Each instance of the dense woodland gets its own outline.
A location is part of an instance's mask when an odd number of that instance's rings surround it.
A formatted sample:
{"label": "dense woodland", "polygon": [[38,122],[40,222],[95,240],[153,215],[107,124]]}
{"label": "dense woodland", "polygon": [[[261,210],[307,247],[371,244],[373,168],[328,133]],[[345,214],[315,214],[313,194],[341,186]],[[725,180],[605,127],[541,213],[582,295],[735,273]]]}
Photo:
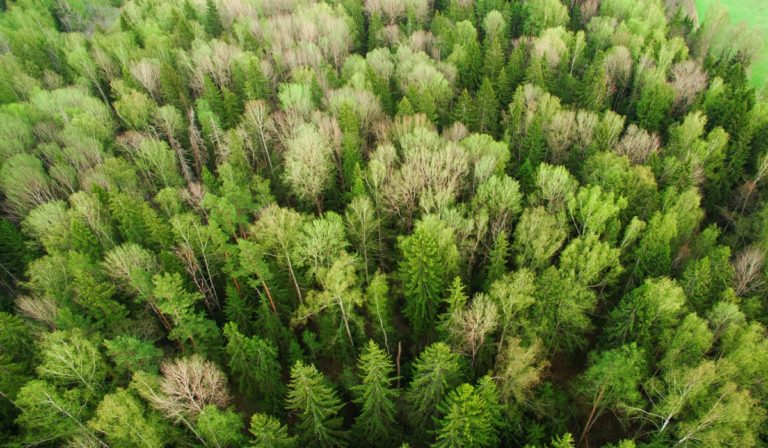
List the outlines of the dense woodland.
{"label": "dense woodland", "polygon": [[659,0],[330,0],[0,0],[0,444],[9,447],[552,447],[754,447],[768,444],[768,300],[768,194],[768,108],[747,81],[749,66],[759,51],[747,29],[731,23],[721,7],[698,19]]}

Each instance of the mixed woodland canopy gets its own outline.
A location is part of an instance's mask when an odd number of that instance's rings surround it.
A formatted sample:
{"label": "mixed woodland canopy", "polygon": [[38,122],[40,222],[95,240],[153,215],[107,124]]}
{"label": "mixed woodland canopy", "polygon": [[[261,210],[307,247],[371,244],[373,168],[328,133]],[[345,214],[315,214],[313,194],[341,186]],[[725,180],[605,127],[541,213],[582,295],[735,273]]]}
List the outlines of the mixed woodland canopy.
{"label": "mixed woodland canopy", "polygon": [[759,51],[751,35],[715,6],[699,22],[673,1],[644,0],[0,0],[0,445],[10,447],[474,447],[752,447],[768,445],[768,268],[768,106],[748,84],[748,67]]}

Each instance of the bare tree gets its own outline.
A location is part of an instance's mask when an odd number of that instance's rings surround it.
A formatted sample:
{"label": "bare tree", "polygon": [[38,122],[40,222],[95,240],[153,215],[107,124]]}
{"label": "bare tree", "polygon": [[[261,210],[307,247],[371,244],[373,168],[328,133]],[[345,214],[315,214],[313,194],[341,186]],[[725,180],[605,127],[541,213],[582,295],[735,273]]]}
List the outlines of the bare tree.
{"label": "bare tree", "polygon": [[733,264],[735,276],[734,277],[734,288],[737,295],[743,296],[753,291],[763,285],[762,271],[765,255],[763,251],[757,247],[749,247],[740,253],[736,258]]}
{"label": "bare tree", "polygon": [[149,93],[156,102],[159,101],[159,90],[160,68],[159,64],[157,61],[144,58],[132,65],[130,69],[131,74],[136,81]]}
{"label": "bare tree", "polygon": [[672,86],[675,92],[675,107],[680,108],[687,108],[693,103],[696,97],[706,86],[708,78],[706,73],[698,62],[693,60],[686,60],[675,64],[672,69]]}
{"label": "bare tree", "polygon": [[618,154],[626,156],[633,164],[643,164],[650,156],[658,151],[661,143],[660,137],[656,133],[651,133],[633,124],[630,125],[622,138],[615,148],[615,150]]}

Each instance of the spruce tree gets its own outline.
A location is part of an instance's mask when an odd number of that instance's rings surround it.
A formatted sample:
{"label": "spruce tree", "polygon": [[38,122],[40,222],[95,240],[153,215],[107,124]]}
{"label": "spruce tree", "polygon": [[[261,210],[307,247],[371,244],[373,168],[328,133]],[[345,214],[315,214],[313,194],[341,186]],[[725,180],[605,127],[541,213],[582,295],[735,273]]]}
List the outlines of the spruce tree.
{"label": "spruce tree", "polygon": [[280,405],[276,400],[283,388],[281,381],[280,365],[278,361],[276,347],[270,342],[255,336],[249,338],[240,333],[236,324],[229,321],[224,328],[224,334],[228,341],[226,347],[229,367],[242,393],[259,404],[259,408],[275,412],[279,411]]}
{"label": "spruce tree", "polygon": [[299,439],[295,436],[290,436],[286,425],[282,424],[279,420],[269,415],[256,413],[252,416],[250,422],[249,431],[252,435],[251,448],[297,448]]}
{"label": "spruce tree", "polygon": [[480,88],[477,94],[477,128],[478,132],[489,134],[494,137],[497,135],[498,123],[499,103],[495,93],[491,82],[488,78],[484,78]]}
{"label": "spruce tree", "polygon": [[503,423],[498,391],[495,384],[491,378],[487,376],[481,379],[476,387],[465,383],[449,394],[438,407],[441,416],[437,421],[436,440],[432,448],[490,448],[499,446],[500,438],[499,433]]}
{"label": "spruce tree", "polygon": [[361,384],[352,388],[355,398],[355,402],[360,406],[361,410],[355,421],[354,428],[358,440],[364,441],[371,446],[391,446],[395,436],[394,429],[397,428],[396,415],[397,411],[396,404],[398,393],[392,386],[393,381],[394,365],[384,350],[371,340],[359,358],[358,367]]}
{"label": "spruce tree", "polygon": [[220,36],[223,31],[223,27],[217,5],[215,0],[207,0],[206,7],[207,7],[205,19],[205,29],[207,33],[211,36],[215,38]]}
{"label": "spruce tree", "polygon": [[424,435],[432,426],[432,418],[436,413],[437,407],[448,392],[454,388],[461,382],[463,369],[460,356],[452,351],[448,345],[442,342],[438,342],[429,346],[422,351],[413,364],[412,380],[405,395],[405,400],[408,406],[409,416],[409,422],[417,435]]}
{"label": "spruce tree", "polygon": [[468,129],[472,130],[476,129],[477,113],[474,100],[468,90],[464,89],[454,105],[452,112],[452,122],[460,122],[465,125]]}
{"label": "spruce tree", "polygon": [[296,426],[299,431],[303,446],[334,447],[347,447],[347,433],[342,429],[343,419],[339,414],[344,405],[335,392],[326,382],[322,374],[312,365],[307,365],[298,360],[291,369],[291,376],[286,404],[286,408],[297,416],[298,422]]}
{"label": "spruce tree", "polygon": [[430,336],[434,329],[434,323],[443,300],[443,295],[457,268],[457,259],[458,255],[452,232],[436,219],[428,219],[418,223],[412,235],[399,241],[402,257],[398,267],[406,301],[404,313],[411,323],[416,337]]}

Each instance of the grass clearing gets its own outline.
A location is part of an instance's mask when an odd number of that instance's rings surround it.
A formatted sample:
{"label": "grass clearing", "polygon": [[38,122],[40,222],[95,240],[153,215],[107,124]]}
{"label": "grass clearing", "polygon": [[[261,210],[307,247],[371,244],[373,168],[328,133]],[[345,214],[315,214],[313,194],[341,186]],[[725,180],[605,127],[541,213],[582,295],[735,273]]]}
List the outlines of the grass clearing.
{"label": "grass clearing", "polygon": [[719,1],[727,8],[731,19],[732,23],[746,22],[753,30],[761,35],[764,43],[763,55],[753,64],[751,77],[752,83],[757,87],[763,87],[768,77],[768,0],[695,0],[696,5],[700,19],[705,19],[707,9],[712,5]]}

